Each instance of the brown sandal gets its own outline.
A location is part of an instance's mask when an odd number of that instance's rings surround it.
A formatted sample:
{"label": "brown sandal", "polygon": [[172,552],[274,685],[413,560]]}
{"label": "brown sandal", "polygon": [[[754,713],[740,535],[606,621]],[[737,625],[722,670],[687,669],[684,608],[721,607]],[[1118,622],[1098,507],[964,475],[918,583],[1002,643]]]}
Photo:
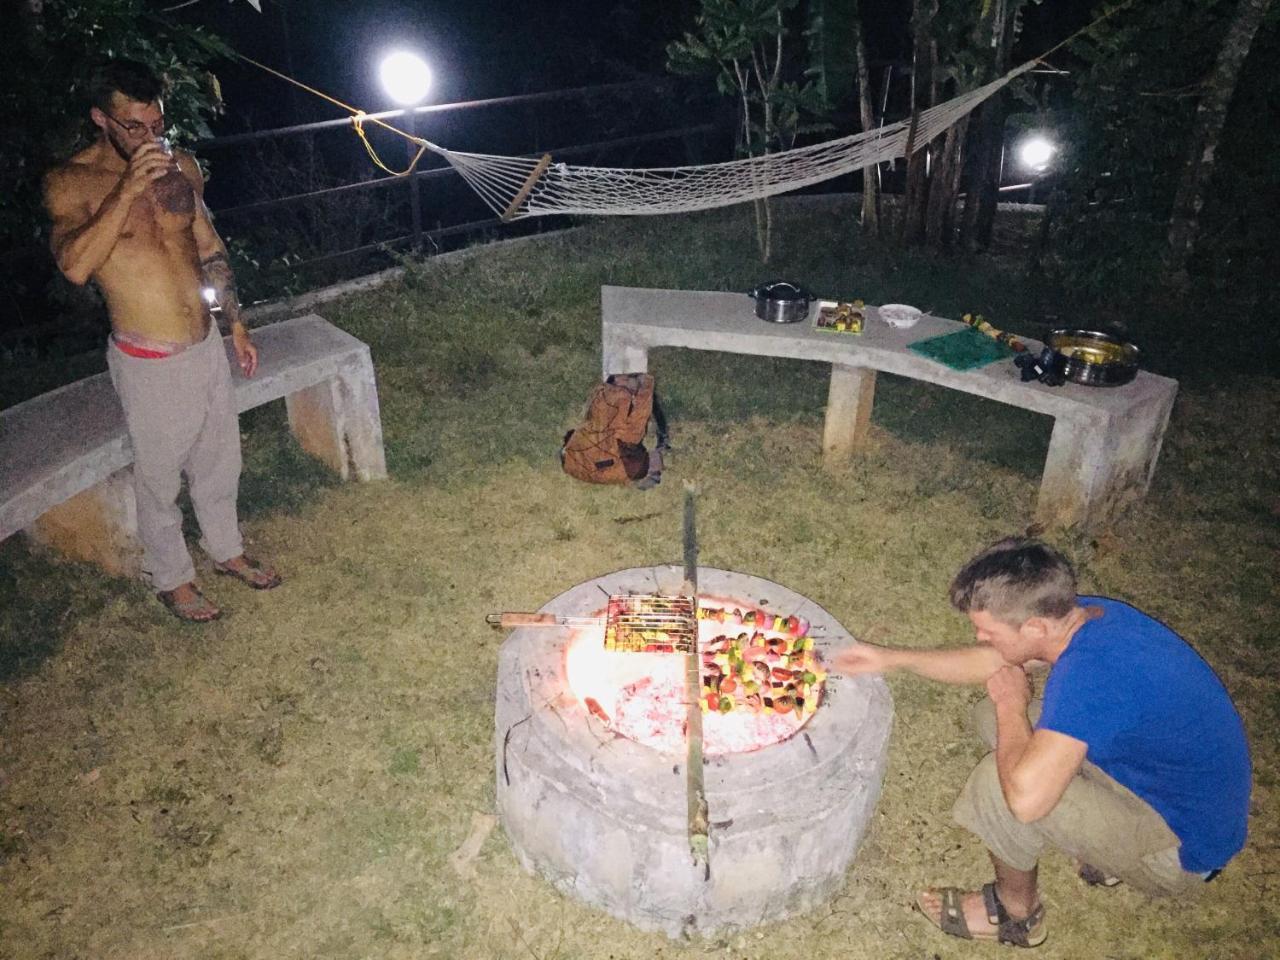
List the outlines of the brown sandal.
{"label": "brown sandal", "polygon": [[218,619],[221,615],[220,609],[213,605],[193,583],[183,584],[190,587],[194,594],[194,598],[180,602],[176,597],[177,588],[167,591],[159,591],[156,598],[178,619],[191,623],[207,623]]}
{"label": "brown sandal", "polygon": [[1090,886],[1114,887],[1122,883],[1121,879],[1087,863],[1080,863],[1077,873],[1080,879]]}
{"label": "brown sandal", "polygon": [[993,941],[1006,945],[1028,948],[1039,946],[1048,938],[1044,922],[1045,910],[1043,904],[1038,904],[1026,918],[1012,919],[999,897],[994,883],[988,883],[981,889],[988,920],[997,929],[993,932],[975,933],[969,929],[963,909],[963,897],[969,892],[953,887],[930,891],[941,896],[941,913],[936,921],[917,899],[917,906],[943,933],[963,939]]}
{"label": "brown sandal", "polygon": [[282,578],[275,571],[269,571],[256,561],[242,555],[243,565],[239,568],[233,568],[221,563],[215,562],[213,566],[215,573],[237,579],[256,590],[270,590],[282,584]]}

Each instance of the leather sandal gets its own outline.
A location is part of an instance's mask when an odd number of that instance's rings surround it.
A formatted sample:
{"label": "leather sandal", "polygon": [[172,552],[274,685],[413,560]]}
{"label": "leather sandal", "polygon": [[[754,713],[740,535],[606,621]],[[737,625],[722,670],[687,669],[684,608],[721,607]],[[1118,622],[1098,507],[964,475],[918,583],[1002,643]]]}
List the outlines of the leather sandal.
{"label": "leather sandal", "polygon": [[1081,862],[1077,872],[1080,879],[1090,886],[1114,887],[1122,883],[1121,879],[1087,863]]}
{"label": "leather sandal", "polygon": [[191,623],[205,623],[214,621],[221,616],[221,610],[211,603],[192,582],[184,585],[190,587],[194,594],[192,599],[181,601],[176,598],[177,589],[166,591],[158,591],[157,599],[178,619]]}
{"label": "leather sandal", "polygon": [[233,568],[222,563],[213,563],[213,570],[219,575],[232,577],[257,590],[270,590],[282,584],[282,578],[274,571],[269,571],[256,561],[242,555],[243,565],[239,568]]}
{"label": "leather sandal", "polygon": [[1043,904],[1038,904],[1027,917],[1019,919],[1012,918],[998,896],[995,883],[987,883],[981,890],[988,921],[995,927],[995,931],[974,932],[969,929],[964,910],[963,899],[969,892],[953,886],[929,891],[941,896],[941,913],[938,919],[933,918],[917,898],[916,906],[945,934],[966,940],[993,941],[1006,945],[1027,948],[1039,946],[1047,939],[1047,930],[1044,922],[1045,912]]}

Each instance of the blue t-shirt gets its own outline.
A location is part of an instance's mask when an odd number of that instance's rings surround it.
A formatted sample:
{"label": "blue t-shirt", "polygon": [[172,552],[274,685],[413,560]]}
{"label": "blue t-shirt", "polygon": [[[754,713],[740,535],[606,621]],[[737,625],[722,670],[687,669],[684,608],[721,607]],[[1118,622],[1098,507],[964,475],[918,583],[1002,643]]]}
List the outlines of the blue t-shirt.
{"label": "blue t-shirt", "polygon": [[1087,743],[1087,759],[1154,807],[1181,841],[1180,858],[1183,869],[1196,873],[1223,867],[1245,842],[1251,781],[1251,765],[1242,722],[1220,680],[1206,662],[1172,630],[1126,603],[1105,598],[1079,597],[1081,605],[1101,607],[1105,614],[1081,625],[1050,672],[1044,691],[1044,708],[1036,727],[1062,733]]}

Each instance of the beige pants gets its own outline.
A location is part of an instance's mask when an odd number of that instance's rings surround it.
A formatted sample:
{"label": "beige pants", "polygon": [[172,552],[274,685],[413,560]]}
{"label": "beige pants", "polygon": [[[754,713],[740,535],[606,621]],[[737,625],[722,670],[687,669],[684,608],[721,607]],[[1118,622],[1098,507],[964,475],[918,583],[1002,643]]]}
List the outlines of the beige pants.
{"label": "beige pants", "polygon": [[181,530],[181,512],[176,503],[183,473],[187,477],[190,496],[201,531],[201,547],[216,562],[224,562],[244,552],[235,510],[242,455],[229,365],[221,337],[213,324],[205,340],[169,358],[138,358],[127,355],[109,340],[106,355],[112,380],[123,407],[134,455],[134,481],[140,538],[144,547],[143,570],[156,590],[167,591],[194,579],[194,567]]}
{"label": "beige pants", "polygon": [[[1151,896],[1183,895],[1203,891],[1204,877],[1182,870],[1178,855],[1180,841],[1157,812],[1143,800],[1087,760],[1052,811],[1037,822],[1019,823],[1007,806],[999,782],[994,753],[990,753],[974,769],[952,811],[955,821],[978,836],[996,858],[1018,870],[1032,870],[1046,846],[1051,846],[1120,879]],[[995,704],[988,697],[975,706],[974,719],[977,735],[994,750],[996,739]],[[1041,701],[1035,700],[1028,712],[1033,723],[1040,713]]]}

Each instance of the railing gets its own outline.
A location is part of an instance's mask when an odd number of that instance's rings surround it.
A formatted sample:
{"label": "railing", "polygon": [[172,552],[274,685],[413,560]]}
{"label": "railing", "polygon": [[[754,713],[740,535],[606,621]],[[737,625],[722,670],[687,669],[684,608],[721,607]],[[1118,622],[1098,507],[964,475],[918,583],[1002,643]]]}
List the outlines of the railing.
{"label": "railing", "polygon": [[[236,234],[251,220],[279,211],[398,189],[405,191],[405,203],[398,214],[383,219],[407,221],[405,229],[340,248],[291,260],[294,269],[371,253],[406,248],[421,250],[426,242],[503,228],[505,232],[519,233],[521,227],[506,226],[493,216],[442,224],[434,229],[423,228],[421,188],[461,181],[448,166],[418,168],[406,176],[389,175],[224,205],[211,204],[221,231]],[[558,103],[648,96],[660,104],[688,100],[671,96],[679,87],[673,80],[644,80],[631,82],[386,111],[367,115],[365,119],[380,119],[411,133],[420,132],[424,119],[477,111],[519,108]],[[656,131],[545,148],[526,139],[517,155],[537,156],[548,151],[557,159],[601,156],[644,145],[683,141],[686,155],[691,143],[705,141],[726,129],[725,123],[705,122],[664,128]],[[351,129],[352,118],[343,118],[207,139],[194,145],[202,156],[212,155],[216,166],[219,152],[286,139]],[[458,205],[461,210],[480,205],[469,198]],[[407,209],[409,217],[400,216]]]}

